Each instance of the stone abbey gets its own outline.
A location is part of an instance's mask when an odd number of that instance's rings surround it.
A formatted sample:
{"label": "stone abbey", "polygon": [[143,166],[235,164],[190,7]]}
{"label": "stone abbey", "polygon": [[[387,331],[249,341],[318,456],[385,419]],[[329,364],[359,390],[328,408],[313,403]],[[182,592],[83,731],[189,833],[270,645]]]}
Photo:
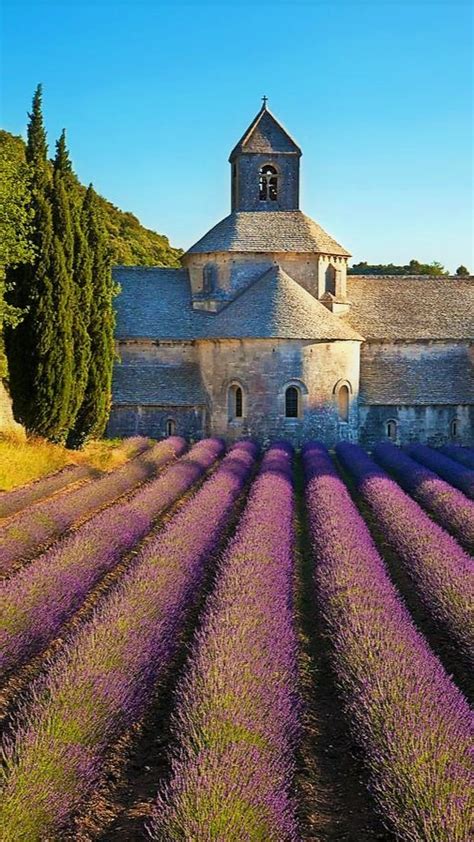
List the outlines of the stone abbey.
{"label": "stone abbey", "polygon": [[297,445],[313,437],[331,445],[344,438],[368,445],[387,437],[402,445],[414,440],[432,444],[472,442],[474,421],[474,278],[347,276],[349,252],[299,209],[300,148],[265,104],[231,153],[231,212],[185,253],[182,268],[116,267],[114,274],[122,290],[117,299],[117,338],[119,362],[115,366],[109,435],[145,434],[157,438],[176,433],[192,438],[213,434],[230,440],[250,436],[264,443],[281,436]]}

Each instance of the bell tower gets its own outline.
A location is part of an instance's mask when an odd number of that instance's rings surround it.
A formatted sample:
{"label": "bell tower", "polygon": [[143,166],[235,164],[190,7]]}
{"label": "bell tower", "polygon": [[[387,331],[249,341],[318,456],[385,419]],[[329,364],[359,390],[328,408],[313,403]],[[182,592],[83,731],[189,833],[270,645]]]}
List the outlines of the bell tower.
{"label": "bell tower", "polygon": [[293,211],[299,209],[299,161],[302,153],[299,147],[267,107],[267,97],[263,97],[263,105],[253,121],[232,151],[229,158],[231,166],[231,211]]}

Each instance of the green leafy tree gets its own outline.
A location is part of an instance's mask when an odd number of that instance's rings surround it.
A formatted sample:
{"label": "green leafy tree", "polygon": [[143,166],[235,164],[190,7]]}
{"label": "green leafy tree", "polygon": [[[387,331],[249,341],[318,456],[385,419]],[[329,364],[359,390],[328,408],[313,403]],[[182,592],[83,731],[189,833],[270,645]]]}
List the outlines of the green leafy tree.
{"label": "green leafy tree", "polygon": [[434,261],[430,264],[422,264],[418,260],[412,259],[407,265],[385,264],[370,264],[365,261],[353,265],[348,271],[349,274],[372,275],[404,275],[402,276],[417,275],[440,276],[449,274],[441,263]]}
{"label": "green leafy tree", "polygon": [[469,271],[467,267],[463,265],[460,265],[456,270],[456,275],[460,277],[465,277],[470,275]]}
{"label": "green leafy tree", "polygon": [[110,410],[112,373],[114,357],[114,335],[115,319],[113,307],[113,298],[117,291],[116,287],[112,279],[109,240],[97,195],[90,184],[84,199],[84,228],[91,255],[92,265],[92,298],[90,311],[89,332],[91,351],[88,378],[83,402],[78,414],[75,427],[71,436],[77,447],[88,439],[100,437],[105,430]]}

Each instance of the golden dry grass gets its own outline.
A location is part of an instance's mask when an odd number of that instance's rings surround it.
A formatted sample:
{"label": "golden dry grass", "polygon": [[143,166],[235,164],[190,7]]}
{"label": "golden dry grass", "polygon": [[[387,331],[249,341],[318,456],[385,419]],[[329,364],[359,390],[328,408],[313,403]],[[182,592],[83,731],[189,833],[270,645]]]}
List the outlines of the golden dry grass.
{"label": "golden dry grass", "polygon": [[8,491],[54,472],[69,464],[85,464],[102,471],[107,471],[119,467],[134,454],[136,447],[136,440],[102,440],[90,442],[82,451],[73,451],[39,438],[23,438],[14,434],[0,438],[0,490]]}

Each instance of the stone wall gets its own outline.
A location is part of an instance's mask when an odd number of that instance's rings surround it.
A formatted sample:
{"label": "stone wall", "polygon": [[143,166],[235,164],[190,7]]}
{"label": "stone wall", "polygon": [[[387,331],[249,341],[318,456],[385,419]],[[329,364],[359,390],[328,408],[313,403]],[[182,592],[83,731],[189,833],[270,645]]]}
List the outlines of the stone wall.
{"label": "stone wall", "polygon": [[25,433],[23,427],[15,421],[12,410],[11,400],[5,385],[0,378],[0,434],[7,434],[24,435]]}
{"label": "stone wall", "polygon": [[[263,154],[241,154],[231,165],[236,171],[232,170],[232,210],[247,211],[274,211],[299,209],[299,156],[294,153],[278,153],[272,152]],[[259,200],[259,170],[268,163],[277,169],[278,184],[276,200],[263,201]]]}
{"label": "stone wall", "polygon": [[[397,406],[389,405],[361,406],[359,410],[360,425],[359,440],[363,446],[370,448],[380,441],[387,438],[387,423],[392,420],[396,422],[396,437],[393,442],[402,446],[415,442],[436,446],[452,443],[473,445],[474,415],[474,405],[421,405],[415,406],[401,405]],[[456,433],[453,434],[452,421],[456,421]]]}
{"label": "stone wall", "polygon": [[[355,440],[357,436],[358,414],[357,400],[359,383],[359,343],[348,341],[317,343],[311,341],[265,340],[229,340],[225,341],[201,341],[198,346],[202,375],[210,400],[210,433],[232,440],[245,436],[251,436],[263,442],[278,438],[285,438],[298,445],[311,438],[317,438],[330,445],[340,439]],[[285,418],[285,390],[292,384],[299,389],[301,400],[300,418]],[[234,385],[241,386],[244,396],[244,418],[230,420],[229,405],[229,389]],[[346,384],[350,391],[348,422],[340,420],[338,408],[338,389]]]}
{"label": "stone wall", "polygon": [[191,440],[201,438],[207,434],[207,422],[206,411],[204,407],[163,406],[155,405],[141,406],[137,405],[120,405],[112,408],[106,433],[108,438],[142,435],[149,436],[156,439],[161,439],[167,435],[167,421],[174,422],[173,432]]}
{"label": "stone wall", "polygon": [[[304,253],[256,253],[237,253],[191,254],[183,260],[189,271],[194,307],[215,311],[261,276],[267,270],[277,263],[292,278],[316,298],[321,298],[326,291],[332,292],[338,298],[346,298],[346,281],[347,259],[343,257]],[[205,272],[212,271],[214,289],[211,293],[205,291]],[[334,291],[330,288],[331,280],[330,276],[333,272]]]}

